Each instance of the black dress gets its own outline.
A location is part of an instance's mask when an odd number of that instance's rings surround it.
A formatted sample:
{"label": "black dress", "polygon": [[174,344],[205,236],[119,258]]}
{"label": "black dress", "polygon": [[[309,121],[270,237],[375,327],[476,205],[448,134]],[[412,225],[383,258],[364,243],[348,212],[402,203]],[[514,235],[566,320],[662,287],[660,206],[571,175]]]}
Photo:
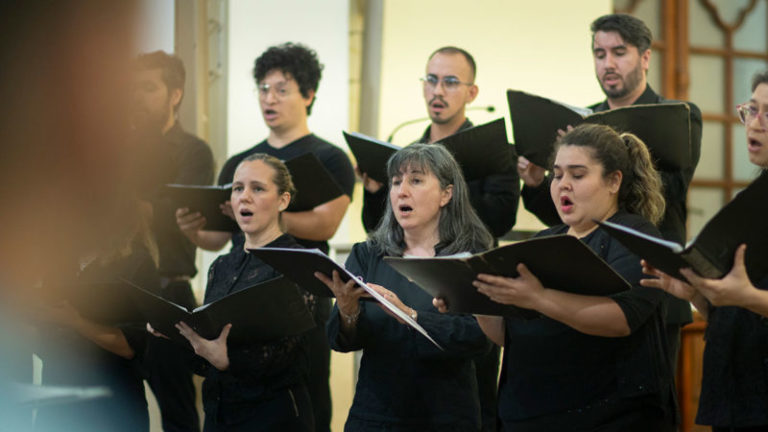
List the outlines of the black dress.
{"label": "black dress", "polygon": [[[113,396],[86,401],[38,408],[35,424],[35,431],[119,431],[132,432],[149,430],[149,420],[140,366],[147,338],[140,315],[135,314],[136,320],[130,322],[102,321],[101,324],[119,326],[137,356],[129,360],[107,351],[69,328],[50,326],[40,328],[41,342],[37,352],[42,361],[42,384],[51,386],[106,387]],[[148,290],[159,291],[159,280],[154,262],[144,248],[134,246],[132,254],[103,266],[96,262],[89,264],[72,279],[76,283],[116,281],[123,277]],[[65,282],[65,278],[58,276],[49,280],[51,284]],[[75,307],[78,299],[69,299]]]}
{"label": "black dress", "polygon": [[418,311],[417,321],[446,351],[441,351],[419,333],[391,317],[373,302],[362,302],[355,335],[351,338],[340,332],[339,310],[335,305],[327,327],[329,340],[334,350],[345,352],[362,349],[363,353],[356,390],[345,428],[346,431],[478,431],[480,427],[480,411],[474,367],[472,359],[488,349],[488,340],[472,315],[452,315],[439,313],[432,305],[432,297],[386,264],[370,242],[355,244],[346,264],[346,268],[366,281],[382,285],[397,295],[404,303]]}
{"label": "black dress", "polygon": [[[621,308],[631,329],[630,336],[613,338],[586,335],[562,323],[543,316],[529,321],[505,317],[505,346],[499,395],[499,413],[504,431],[639,431],[671,431],[675,422],[674,386],[666,359],[666,348],[663,316],[667,298],[663,291],[639,286],[641,275],[640,261],[599,227],[581,240],[633,285],[630,290],[610,296]],[[652,235],[658,235],[658,231],[650,223],[635,215],[619,212],[610,221],[629,226]],[[539,236],[565,233],[569,227],[562,225],[540,232]],[[569,257],[555,257],[554,264]]]}
{"label": "black dress", "polygon": [[[205,377],[203,385],[203,402],[205,413],[204,431],[295,431],[308,432],[314,429],[313,413],[306,388],[308,361],[306,335],[286,337],[267,343],[253,343],[245,345],[228,345],[229,370],[220,371],[198,356],[194,362],[196,373]],[[278,272],[259,259],[240,248],[218,258],[211,265],[205,297],[206,304],[232,293],[279,276]],[[284,234],[265,247],[302,248],[291,236]],[[302,290],[308,307],[314,309],[315,300],[312,295]],[[265,308],[280,308],[277,304],[259,305]]]}

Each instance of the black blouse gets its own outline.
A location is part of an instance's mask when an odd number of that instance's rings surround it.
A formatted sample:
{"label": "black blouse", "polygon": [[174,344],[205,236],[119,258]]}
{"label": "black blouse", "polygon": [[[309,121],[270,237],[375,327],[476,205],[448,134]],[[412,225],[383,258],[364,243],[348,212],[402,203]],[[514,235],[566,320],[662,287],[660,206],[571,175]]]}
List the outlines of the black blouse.
{"label": "black blouse", "polygon": [[472,358],[487,351],[490,344],[472,315],[452,315],[439,313],[432,305],[432,297],[386,264],[370,242],[355,244],[346,264],[346,268],[366,281],[381,285],[393,292],[407,305],[418,311],[418,322],[446,351],[441,351],[419,333],[388,315],[374,302],[361,302],[361,309],[354,337],[349,338],[340,333],[339,311],[335,305],[327,326],[329,341],[334,350],[344,352],[363,349],[363,353],[354,400],[349,415],[349,422],[359,420],[396,427],[426,430],[478,431],[480,423],[480,412],[474,368]]}
{"label": "black blouse", "polygon": [[[538,417],[536,424],[546,425],[563,413],[568,413],[570,420],[573,412],[591,412],[586,408],[627,402],[633,398],[659,408],[672,422],[675,410],[673,385],[666,359],[664,324],[663,319],[666,301],[663,291],[639,286],[641,275],[640,259],[599,228],[580,240],[585,243],[632,285],[630,290],[611,296],[624,312],[631,331],[630,336],[613,338],[586,335],[562,323],[543,316],[529,321],[505,317],[505,347],[499,397],[499,416],[505,423],[526,422]],[[619,212],[609,220],[652,235],[660,235],[654,226],[639,216]],[[568,226],[560,225],[540,232],[538,236],[567,233]],[[571,424],[572,430],[587,430],[590,424]],[[557,265],[557,260],[569,257],[554,257],[553,265]]]}
{"label": "black blouse", "polygon": [[[705,335],[706,343],[704,353],[702,386],[696,423],[715,426],[730,427],[768,426],[768,319],[743,308],[735,307],[714,307],[709,311],[707,328]],[[759,289],[768,289],[768,276],[757,285]]]}
{"label": "black blouse", "polygon": [[[303,335],[284,337],[268,343],[257,343],[245,345],[228,345],[229,369],[221,372],[199,357],[195,363],[195,372],[206,377],[203,386],[203,398],[206,415],[214,415],[224,423],[237,422],[254,414],[248,406],[271,397],[273,391],[290,387],[304,382],[308,369],[308,359]],[[204,300],[206,304],[238,291],[282,275],[241,247],[217,258],[210,267],[206,292]],[[292,236],[284,234],[265,247],[302,248]],[[313,311],[315,304],[315,297],[302,289],[308,308]],[[269,309],[280,305],[271,304],[262,306]]]}

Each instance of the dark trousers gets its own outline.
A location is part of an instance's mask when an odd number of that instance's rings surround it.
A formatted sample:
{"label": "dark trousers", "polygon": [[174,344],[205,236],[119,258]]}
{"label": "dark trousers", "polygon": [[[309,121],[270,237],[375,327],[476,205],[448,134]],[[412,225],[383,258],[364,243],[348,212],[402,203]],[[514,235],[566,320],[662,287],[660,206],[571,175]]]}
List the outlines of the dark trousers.
{"label": "dark trousers", "polygon": [[491,344],[491,349],[483,355],[474,359],[479,399],[481,407],[481,431],[486,432],[495,432],[497,429],[497,398],[498,382],[500,359],[500,352],[501,348],[495,344]]}
{"label": "dark trousers", "polygon": [[309,396],[305,387],[302,385],[278,391],[271,398],[255,403],[245,404],[241,407],[230,407],[223,410],[247,410],[249,415],[243,419],[236,422],[227,422],[220,418],[216,420],[216,414],[206,415],[203,432],[314,432],[314,425],[312,413],[312,408]]}
{"label": "dark trousers", "polygon": [[329,318],[331,307],[331,300],[327,298],[318,298],[316,306],[315,319],[317,326],[308,332],[307,340],[309,357],[309,375],[307,381],[307,389],[312,403],[315,428],[315,432],[330,432],[330,427],[332,412],[332,405],[329,381],[330,373],[330,360],[331,352],[325,329],[325,324]]}
{"label": "dark trousers", "polygon": [[[157,400],[162,419],[162,427],[165,432],[196,432],[200,430],[198,413],[196,407],[196,395],[192,377],[192,373],[187,363],[188,356],[169,340],[158,338],[149,338],[146,351],[144,365],[147,375],[147,381]],[[162,293],[163,297],[186,307],[194,307],[196,302],[188,281],[165,282]]]}

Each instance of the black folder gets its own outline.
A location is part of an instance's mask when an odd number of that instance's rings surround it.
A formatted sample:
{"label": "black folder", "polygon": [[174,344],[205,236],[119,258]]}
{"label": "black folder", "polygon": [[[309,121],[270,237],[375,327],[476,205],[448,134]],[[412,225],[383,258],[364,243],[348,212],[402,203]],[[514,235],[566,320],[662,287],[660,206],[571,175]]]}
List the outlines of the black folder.
{"label": "black folder", "polygon": [[306,153],[284,162],[291,174],[294,185],[296,189],[296,193],[286,211],[291,212],[298,212],[307,211],[332,200],[344,194],[344,192],[333,177],[315,155],[311,153]]}
{"label": "black folder", "polygon": [[250,253],[262,260],[301,287],[314,295],[321,297],[334,297],[333,292],[322,282],[313,275],[316,271],[330,276],[335,269],[345,283],[352,278],[344,268],[318,249],[261,248],[256,249],[248,249]]}
{"label": "black folder", "polygon": [[240,229],[235,220],[223,214],[219,206],[229,200],[231,195],[231,184],[219,186],[211,185],[196,185],[166,184],[163,192],[175,203],[176,208],[187,208],[192,212],[200,212],[202,216],[206,218],[206,223],[203,229],[213,231],[223,231],[232,232]]}
{"label": "black folder", "polygon": [[460,131],[439,141],[450,151],[461,167],[465,178],[468,181],[483,178],[490,175],[503,173],[508,171],[510,167],[516,164],[514,147],[508,142],[504,117],[490,122]]}
{"label": "black folder", "polygon": [[387,142],[376,139],[366,135],[355,132],[343,132],[345,139],[357,162],[358,167],[361,172],[366,174],[372,179],[385,184],[389,182],[386,170],[387,161],[400,147]]}
{"label": "black folder", "polygon": [[[344,193],[339,185],[314,154],[306,153],[284,163],[291,174],[296,191],[289,206],[286,211],[293,212],[308,211],[319,205],[332,200],[340,196]],[[203,230],[233,232],[239,230],[236,221],[223,214],[218,206],[230,200],[232,184],[218,186],[167,184],[164,191],[176,204],[178,208],[184,207],[188,208],[193,212],[199,212],[207,219]]]}
{"label": "black folder", "polygon": [[289,280],[283,277],[279,277],[230,294],[225,297],[194,309],[190,310],[134,285],[132,293],[134,300],[154,329],[186,347],[191,347],[187,339],[183,337],[175,327],[176,323],[183,321],[196,331],[199,335],[207,339],[216,339],[225,325],[231,322],[232,326],[228,339],[233,343],[240,343],[252,341],[267,341],[303,333],[315,326],[314,320],[304,301],[304,297],[296,286]]}
{"label": "black folder", "polygon": [[445,299],[450,312],[516,317],[528,319],[539,315],[533,311],[515,306],[496,303],[477,291],[472,283],[480,273],[511,277],[519,276],[516,270],[517,263],[524,263],[545,287],[585,295],[605,296],[629,289],[630,284],[587,246],[575,237],[566,234],[536,238],[504,246],[474,255],[425,258],[410,258],[384,257],[385,261],[396,270],[414,282],[432,296]]}
{"label": "black folder", "polygon": [[673,171],[689,169],[693,165],[690,138],[690,107],[684,103],[641,105],[634,105],[596,113],[586,108],[578,108],[542,97],[515,90],[508,90],[507,94],[513,128],[513,136],[518,153],[537,165],[547,167],[554,149],[554,144],[558,136],[558,129],[566,130],[568,126],[575,126],[581,123],[603,124],[611,127],[619,132],[630,132],[638,136],[648,147],[659,169]]}
{"label": "black folder", "polygon": [[317,271],[331,277],[333,270],[337,271],[342,281],[346,282],[352,279],[372,297],[362,297],[361,300],[376,301],[391,312],[408,325],[420,333],[436,346],[442,350],[441,346],[429,335],[423,327],[384,297],[367,285],[360,278],[355,276],[318,249],[257,248],[248,250],[253,254],[292,280],[306,290],[316,295],[326,297],[334,297],[333,292],[322,282],[313,275]]}
{"label": "black folder", "polygon": [[685,247],[676,243],[653,237],[624,226],[608,222],[599,222],[604,229],[618,240],[628,249],[655,267],[673,277],[687,281],[678,270],[690,267],[699,275],[708,278],[722,278],[731,270],[736,249],[741,244],[747,244],[745,263],[750,280],[755,284],[759,283],[768,273],[768,226],[765,222],[765,216],[768,212],[768,174],[762,174],[706,223],[697,237]]}
{"label": "black folder", "polygon": [[131,300],[129,283],[122,281],[89,281],[83,282],[64,283],[60,288],[59,294],[69,302],[71,306],[77,310],[81,316],[97,323],[111,325],[123,323],[142,321],[142,313]]}

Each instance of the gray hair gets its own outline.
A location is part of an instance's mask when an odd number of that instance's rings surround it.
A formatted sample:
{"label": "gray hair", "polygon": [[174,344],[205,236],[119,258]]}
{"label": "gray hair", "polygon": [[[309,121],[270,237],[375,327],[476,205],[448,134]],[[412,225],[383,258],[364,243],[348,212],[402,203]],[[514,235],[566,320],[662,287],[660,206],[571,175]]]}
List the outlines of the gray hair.
{"label": "gray hair", "polygon": [[[403,172],[408,168],[419,168],[436,176],[442,190],[453,185],[452,198],[440,211],[438,230],[439,242],[436,248],[442,256],[462,252],[474,252],[490,248],[493,243],[493,238],[475,212],[470,203],[468,189],[460,167],[451,154],[444,146],[437,144],[412,144],[392,154],[387,165],[387,174],[390,180]],[[390,199],[388,197],[384,215],[374,232],[371,233],[369,239],[380,252],[392,256],[402,256],[405,249],[404,231],[395,218]]]}

